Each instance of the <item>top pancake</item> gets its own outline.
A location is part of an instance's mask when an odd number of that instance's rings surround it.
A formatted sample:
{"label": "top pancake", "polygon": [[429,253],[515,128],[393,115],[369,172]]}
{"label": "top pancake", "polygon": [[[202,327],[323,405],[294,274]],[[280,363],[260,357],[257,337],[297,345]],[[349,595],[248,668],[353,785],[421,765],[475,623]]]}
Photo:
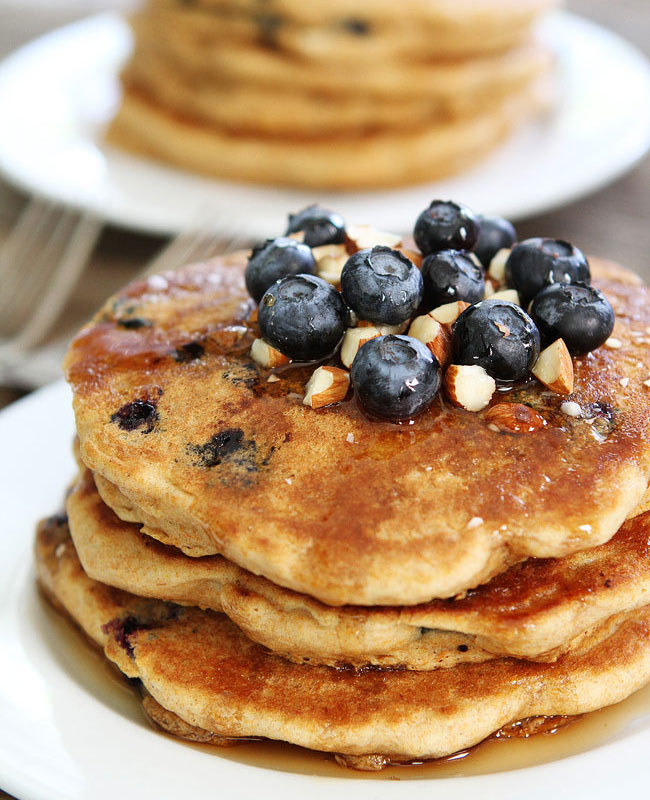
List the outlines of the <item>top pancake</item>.
{"label": "top pancake", "polygon": [[341,51],[357,49],[365,54],[372,53],[373,41],[394,43],[405,30],[414,42],[416,50],[419,39],[425,34],[430,40],[429,53],[439,57],[458,57],[505,49],[518,43],[527,35],[534,20],[543,12],[557,5],[557,0],[408,0],[397,5],[391,0],[364,2],[357,0],[311,0],[307,3],[296,0],[267,0],[262,4],[248,0],[194,0],[190,3],[173,0],[152,0],[149,5],[153,9],[181,9],[194,15],[207,12],[218,18],[224,26],[293,50],[307,58],[318,56],[340,57]]}
{"label": "top pancake", "polygon": [[598,545],[610,539],[644,494],[650,470],[650,392],[644,384],[649,375],[650,291],[630,272],[606,262],[592,262],[594,281],[610,299],[618,316],[614,335],[623,345],[616,349],[604,347],[575,363],[575,393],[569,398],[581,406],[584,418],[571,418],[560,410],[565,399],[532,382],[498,400],[528,403],[543,414],[550,424],[534,434],[511,435],[492,431],[480,415],[448,407],[441,398],[408,426],[369,421],[352,401],[316,412],[303,406],[300,397],[310,369],[290,369],[273,384],[247,353],[256,332],[244,323],[250,309],[242,280],[243,253],[196,266],[184,272],[134,283],[114,298],[76,338],[66,360],[84,463],[120,489],[146,521],[149,532],[195,556],[217,553],[281,585],[309,594],[331,605],[409,605],[463,592],[529,556],[561,556]]}

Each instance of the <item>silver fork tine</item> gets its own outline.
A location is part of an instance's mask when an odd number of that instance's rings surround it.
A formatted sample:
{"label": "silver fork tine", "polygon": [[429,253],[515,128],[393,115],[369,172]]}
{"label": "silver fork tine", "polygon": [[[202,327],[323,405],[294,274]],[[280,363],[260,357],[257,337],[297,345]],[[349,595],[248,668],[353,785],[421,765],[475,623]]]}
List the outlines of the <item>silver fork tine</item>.
{"label": "silver fork tine", "polygon": [[205,211],[198,216],[191,228],[169,242],[154,258],[145,268],[143,275],[149,275],[159,273],[178,268],[186,264],[205,259],[212,255],[229,252],[238,243],[244,241],[246,237],[238,230],[233,234],[233,218],[220,217],[218,228],[214,223],[214,214],[209,211]]}
{"label": "silver fork tine", "polygon": [[4,245],[0,250],[0,276],[2,283],[4,300],[2,306],[5,313],[0,321],[0,330],[3,326],[5,315],[13,305],[9,301],[20,287],[21,279],[24,275],[24,266],[35,241],[40,238],[44,230],[48,229],[53,213],[53,207],[44,201],[34,200],[29,202],[25,210],[19,218]]}
{"label": "silver fork tine", "polygon": [[94,217],[38,199],[33,199],[27,204],[0,253],[0,284],[3,290],[0,296],[0,371],[26,356],[29,348],[38,343],[55,320],[86,263],[101,230],[101,223]]}
{"label": "silver fork tine", "polygon": [[47,292],[40,306],[17,337],[17,344],[23,348],[31,347],[41,340],[57,317],[86,265],[103,227],[102,223],[97,217],[88,214],[81,217],[72,228],[68,243],[57,263],[57,267],[52,269],[53,274]]}
{"label": "silver fork tine", "polygon": [[47,218],[54,210],[52,204],[44,200],[33,198],[28,203],[9,234],[0,252],[0,273],[13,261],[13,257],[16,251],[24,247],[26,243],[30,241],[30,236],[34,230],[38,230]]}
{"label": "silver fork tine", "polygon": [[[18,278],[12,290],[8,292],[9,309],[4,320],[5,333],[13,332],[19,327],[30,310],[37,301],[40,294],[58,265],[58,256],[72,230],[75,220],[71,212],[66,211],[59,216],[49,215],[47,220],[50,225],[33,237],[25,247],[23,254],[17,252],[15,266]],[[39,280],[29,280],[30,273],[39,276]],[[42,248],[38,244],[43,241],[45,236],[45,244]]]}

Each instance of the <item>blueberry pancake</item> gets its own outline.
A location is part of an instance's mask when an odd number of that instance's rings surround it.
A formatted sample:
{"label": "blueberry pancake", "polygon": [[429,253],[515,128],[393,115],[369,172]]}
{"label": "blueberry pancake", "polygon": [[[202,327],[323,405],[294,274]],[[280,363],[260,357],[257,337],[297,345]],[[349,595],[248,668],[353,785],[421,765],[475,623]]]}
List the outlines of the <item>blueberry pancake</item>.
{"label": "blueberry pancake", "polygon": [[[563,395],[523,376],[539,351],[539,338],[524,342],[516,331],[526,314],[512,301],[489,299],[470,307],[472,320],[479,320],[488,304],[495,312],[494,341],[483,342],[498,360],[499,376],[513,378],[473,413],[448,400],[462,394],[464,376],[484,368],[462,365],[463,351],[445,375],[446,394],[439,394],[408,423],[369,418],[358,398],[390,386],[381,375],[381,349],[364,345],[351,373],[358,399],[346,399],[348,377],[337,356],[328,363],[343,390],[342,402],[316,411],[302,402],[314,366],[294,366],[279,352],[281,367],[260,366],[251,349],[257,339],[271,356],[293,324],[291,313],[281,315],[282,302],[267,306],[259,321],[272,348],[262,342],[244,286],[245,254],[203,263],[181,272],[135,282],[110,300],[73,342],[66,361],[83,461],[98,477],[117,487],[123,500],[116,512],[144,524],[144,532],[193,556],[220,554],[242,568],[330,605],[412,605],[465,592],[527,557],[562,557],[606,543],[645,495],[650,470],[648,365],[649,291],[634,274],[607,261],[592,261],[594,285],[603,291],[617,314],[613,337],[587,355],[568,358],[575,382]],[[309,317],[321,332],[344,324],[334,289],[334,306],[322,301]],[[425,251],[433,245],[426,211],[416,227],[416,237]],[[413,349],[399,335],[383,337],[391,358]],[[321,278],[299,278],[294,301],[325,283]],[[584,331],[590,324],[588,303],[573,310]],[[478,341],[466,323],[467,342],[453,339],[469,355]],[[297,347],[309,340],[309,329],[295,328]],[[398,252],[391,270],[411,274]],[[417,350],[426,372],[433,358]],[[455,232],[477,234],[466,221]],[[455,241],[452,228],[441,233],[442,241]],[[385,259],[387,248],[378,247],[371,257]],[[408,398],[420,397],[420,384]],[[383,409],[390,414],[390,396]]]}
{"label": "blueberry pancake", "polygon": [[[461,117],[470,117],[527,88],[551,67],[550,54],[540,46],[528,44],[504,55],[448,65],[424,65],[404,68],[402,78],[391,69],[374,69],[359,73],[353,85],[349,81],[349,70],[344,68],[295,69],[295,65],[263,49],[248,53],[240,68],[241,55],[227,47],[197,49],[188,41],[185,52],[179,37],[173,40],[174,53],[166,52],[155,31],[147,23],[141,35],[155,38],[150,48],[139,48],[124,71],[122,79],[127,92],[145,95],[162,108],[183,118],[241,133],[266,134],[270,136],[351,136],[358,132],[397,130],[441,123]],[[190,63],[180,63],[186,55]],[[218,78],[223,71],[227,79]]]}
{"label": "blueberry pancake", "polygon": [[499,144],[513,129],[544,113],[556,96],[552,48],[539,43],[533,23],[555,0],[461,0],[411,0],[405,5],[362,3],[231,2],[186,2],[179,0],[149,0],[130,18],[135,47],[121,74],[123,93],[121,105],[105,136],[118,147],[185,169],[218,178],[266,184],[337,189],[381,188],[426,182],[466,169]]}
{"label": "blueberry pancake", "polygon": [[507,655],[539,661],[552,661],[581,645],[583,639],[612,616],[647,605],[650,600],[650,514],[642,514],[626,522],[611,541],[597,548],[560,559],[526,560],[462,597],[409,607],[330,607],[245,571],[218,555],[193,559],[142,534],[137,525],[122,521],[99,497],[89,470],[84,470],[66,502],[71,536],[85,573],[93,579],[140,596],[224,612],[251,639],[292,661],[315,664],[396,666],[419,670],[443,668]]}
{"label": "blueberry pancake", "polygon": [[220,745],[238,737],[262,737],[292,742],[311,749],[345,754],[345,764],[375,769],[390,762],[443,756],[470,746],[510,723],[535,716],[576,715],[622,700],[650,679],[650,611],[647,606],[612,618],[592,632],[580,648],[549,665],[507,658],[435,671],[381,670],[358,671],[290,663],[247,639],[223,614],[140,598],[91,580],[83,571],[63,519],[42,522],[36,539],[36,565],[40,586],[69,615],[128,677],[138,679],[151,699],[144,702],[150,716],[175,735]]}
{"label": "blueberry pancake", "polygon": [[387,0],[381,3],[360,1],[300,3],[295,0],[274,0],[270,2],[235,0],[154,0],[149,4],[154,10],[180,11],[190,18],[199,18],[206,26],[208,16],[220,24],[231,40],[271,44],[305,59],[334,60],[356,54],[358,58],[414,57],[424,55],[441,59],[473,56],[502,51],[515,46],[528,37],[532,25],[539,14],[557,5],[555,0],[414,0],[399,5],[399,14],[395,14],[395,5]]}
{"label": "blueberry pancake", "polygon": [[[551,60],[547,48],[534,38],[504,52],[447,61],[426,57],[395,62],[387,59],[364,59],[354,67],[354,81],[350,79],[350,64],[344,59],[329,59],[325,64],[314,63],[290,56],[274,48],[253,44],[245,48],[229,39],[223,42],[210,40],[210,30],[202,22],[195,32],[191,25],[174,23],[175,35],[172,39],[163,35],[172,22],[164,15],[144,13],[130,20],[138,42],[135,60],[146,55],[154,56],[192,81],[199,79],[208,80],[217,92],[231,84],[238,86],[266,87],[273,91],[309,91],[357,99],[369,94],[384,101],[398,102],[402,98],[439,100],[451,109],[464,103],[466,109],[475,104],[481,108],[492,98],[502,97],[518,89],[535,77],[548,72]],[[127,66],[126,77],[133,75],[134,70]]]}
{"label": "blueberry pancake", "polygon": [[147,94],[127,86],[118,116],[112,122],[107,135],[111,143],[137,153],[214,177],[276,185],[342,189],[389,187],[437,179],[469,167],[502,141],[521,121],[548,108],[553,94],[548,83],[544,80],[495,102],[488,108],[472,116],[409,128],[378,130],[341,136],[285,137],[215,128],[194,119],[170,113]]}

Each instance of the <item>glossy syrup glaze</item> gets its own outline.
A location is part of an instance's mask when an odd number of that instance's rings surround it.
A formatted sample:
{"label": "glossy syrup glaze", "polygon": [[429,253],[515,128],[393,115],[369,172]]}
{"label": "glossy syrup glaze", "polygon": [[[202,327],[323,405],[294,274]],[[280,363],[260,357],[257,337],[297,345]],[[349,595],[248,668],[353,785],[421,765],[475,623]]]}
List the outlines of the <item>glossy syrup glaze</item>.
{"label": "glossy syrup glaze", "polygon": [[[616,334],[623,344],[620,349],[603,348],[575,362],[576,388],[570,399],[581,407],[578,419],[561,410],[566,399],[531,381],[499,393],[492,402],[524,403],[542,415],[548,424],[531,434],[511,435],[490,429],[483,413],[473,414],[450,406],[441,395],[417,418],[398,425],[369,419],[353,399],[316,411],[302,406],[303,387],[314,366],[291,366],[273,373],[254,364],[248,350],[257,333],[242,283],[242,258],[232,257],[165,279],[167,288],[154,290],[142,281],[112,301],[76,339],[67,358],[67,375],[73,387],[82,451],[89,465],[121,488],[146,512],[161,519],[166,537],[193,556],[220,552],[238,564],[331,604],[411,604],[464,591],[527,556],[562,555],[607,540],[641,498],[650,468],[650,393],[644,383],[649,374],[650,294],[623,269],[595,262],[594,276],[618,310]],[[123,405],[148,398],[156,392],[159,423],[146,434],[126,434],[110,421]],[[206,463],[193,455],[218,444],[225,431],[241,431],[241,449]],[[182,487],[188,507],[164,496],[168,489],[144,489],[144,476],[156,472],[167,487]],[[122,325],[125,318],[147,322],[135,329]]]}

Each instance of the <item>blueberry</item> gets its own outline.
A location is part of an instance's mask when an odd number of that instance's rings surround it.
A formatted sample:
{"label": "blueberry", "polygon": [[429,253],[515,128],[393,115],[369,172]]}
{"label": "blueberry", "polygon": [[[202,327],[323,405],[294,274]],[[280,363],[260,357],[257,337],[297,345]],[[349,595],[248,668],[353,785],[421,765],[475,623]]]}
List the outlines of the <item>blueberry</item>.
{"label": "blueberry", "polygon": [[483,299],[485,292],[485,283],[482,269],[473,261],[468,252],[456,250],[444,250],[425,257],[421,267],[424,284],[424,298],[426,307],[430,309],[448,303],[458,300],[473,304]]}
{"label": "blueberry", "polygon": [[558,283],[547,287],[537,294],[530,308],[531,315],[537,324],[544,343],[549,344],[559,338],[563,339],[571,355],[581,355],[596,349],[608,339],[614,327],[614,312],[609,302],[599,290],[586,284],[575,283],[570,285]]}
{"label": "blueberry", "polygon": [[479,216],[480,232],[478,239],[473,251],[487,270],[491,261],[498,251],[504,248],[511,248],[516,240],[516,232],[514,226],[506,219],[499,217],[489,217]]}
{"label": "blueberry", "polygon": [[508,301],[488,299],[467,308],[457,319],[452,328],[453,363],[463,365],[480,365],[494,378],[505,381],[512,381],[524,378],[537,359],[540,349],[540,334],[533,320],[521,307]]}
{"label": "blueberry", "polygon": [[517,290],[523,303],[527,306],[534,296],[546,286],[555,283],[590,283],[590,269],[587,259],[581,251],[568,242],[546,238],[531,238],[515,245],[506,263],[505,274],[508,285]]}
{"label": "blueberry", "polygon": [[400,335],[386,335],[369,340],[359,350],[352,365],[351,381],[359,401],[366,410],[375,416],[394,421],[413,417],[429,406],[440,386],[440,365],[425,345],[411,337]]}
{"label": "blueberry", "polygon": [[312,205],[294,214],[290,214],[288,226],[285,235],[304,231],[304,243],[311,247],[315,247],[330,244],[339,244],[345,242],[345,223],[342,217],[337,213],[323,208],[318,205]]}
{"label": "blueberry", "polygon": [[423,254],[427,255],[437,251],[449,249],[462,249],[471,250],[479,238],[479,223],[473,211],[466,206],[450,201],[434,200],[429,207],[420,214],[416,222],[414,230],[414,238],[417,246]]}
{"label": "blueberry", "polygon": [[260,301],[258,313],[259,327],[264,340],[288,357],[300,361],[311,361],[323,358],[334,352],[345,331],[348,311],[339,292],[326,281],[311,275],[298,275],[282,278],[270,287]]}
{"label": "blueberry", "polygon": [[258,304],[266,290],[279,279],[288,275],[303,274],[314,274],[316,270],[316,263],[310,248],[306,245],[289,238],[280,237],[272,240],[268,240],[254,248],[248,262],[245,273],[245,279],[247,290]]}
{"label": "blueberry", "polygon": [[360,319],[380,324],[398,324],[410,318],[418,307],[422,299],[423,285],[422,275],[416,266],[401,252],[385,246],[377,246],[371,249],[360,250],[349,258],[343,268],[341,276],[341,293],[348,307],[354,311]]}

